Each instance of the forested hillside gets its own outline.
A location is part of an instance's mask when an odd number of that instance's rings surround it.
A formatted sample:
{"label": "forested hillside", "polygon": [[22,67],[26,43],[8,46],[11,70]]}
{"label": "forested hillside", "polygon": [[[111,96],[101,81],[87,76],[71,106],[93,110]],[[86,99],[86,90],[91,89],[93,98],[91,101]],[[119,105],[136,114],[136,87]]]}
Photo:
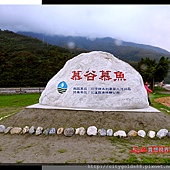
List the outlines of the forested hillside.
{"label": "forested hillside", "polygon": [[42,86],[46,86],[46,84],[63,66],[67,60],[78,54],[70,51],[64,48],[51,45],[43,42],[35,38],[29,37],[22,35],[6,30],[0,30],[0,87],[21,87],[36,86],[38,87]]}

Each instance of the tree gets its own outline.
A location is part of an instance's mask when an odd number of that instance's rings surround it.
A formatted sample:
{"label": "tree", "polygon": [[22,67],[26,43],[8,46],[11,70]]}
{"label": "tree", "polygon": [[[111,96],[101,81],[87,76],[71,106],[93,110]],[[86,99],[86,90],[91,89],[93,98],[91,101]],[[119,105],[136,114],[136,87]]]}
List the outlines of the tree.
{"label": "tree", "polygon": [[168,58],[166,58],[163,56],[162,56],[159,61],[156,68],[156,74],[155,72],[156,78],[155,76],[156,80],[156,81],[160,81],[164,80],[164,78],[168,75],[169,67],[170,62]]}
{"label": "tree", "polygon": [[157,64],[156,60],[152,60],[149,58],[141,58],[141,59],[138,63],[137,69],[143,78],[144,81],[148,81],[151,86],[151,89],[154,90],[154,86],[156,81],[163,81],[166,76],[167,76],[169,68],[169,64],[170,64],[169,58],[165,58],[163,55],[158,62]]}

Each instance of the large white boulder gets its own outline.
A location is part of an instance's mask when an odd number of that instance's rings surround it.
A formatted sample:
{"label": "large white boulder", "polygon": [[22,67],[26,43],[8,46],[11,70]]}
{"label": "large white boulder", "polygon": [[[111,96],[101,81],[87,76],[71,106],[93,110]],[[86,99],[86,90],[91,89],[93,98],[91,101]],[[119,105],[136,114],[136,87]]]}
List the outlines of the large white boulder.
{"label": "large white boulder", "polygon": [[150,107],[147,98],[147,94],[143,84],[143,80],[140,74],[129,64],[117,58],[111,54],[106,52],[98,51],[91,51],[93,52],[83,53],[67,61],[64,66],[47,84],[39,99],[39,104],[51,106],[64,107],[68,108],[105,109],[138,109]]}

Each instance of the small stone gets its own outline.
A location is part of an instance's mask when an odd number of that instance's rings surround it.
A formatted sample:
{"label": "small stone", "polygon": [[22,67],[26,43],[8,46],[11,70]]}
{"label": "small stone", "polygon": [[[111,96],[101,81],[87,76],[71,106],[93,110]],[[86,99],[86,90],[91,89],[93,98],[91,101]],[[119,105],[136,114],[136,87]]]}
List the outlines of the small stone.
{"label": "small stone", "polygon": [[168,133],[168,130],[166,129],[161,129],[157,132],[156,136],[161,139],[161,138],[165,137]]}
{"label": "small stone", "polygon": [[81,128],[76,128],[75,134],[82,135],[86,134],[84,133],[86,132],[84,127],[79,127]]}
{"label": "small stone", "polygon": [[148,136],[151,138],[154,138],[156,134],[156,132],[151,130],[150,130],[147,135]]}
{"label": "small stone", "polygon": [[147,136],[146,135],[146,132],[143,130],[139,130],[138,132],[138,136],[143,137]]}
{"label": "small stone", "polygon": [[86,131],[84,127],[80,127],[79,130],[79,135],[81,135],[81,136],[85,134],[86,132]]}
{"label": "small stone", "polygon": [[106,132],[107,133],[105,129],[103,128],[99,129],[98,130],[98,135],[101,136],[106,136]]}
{"label": "small stone", "polygon": [[48,128],[44,130],[43,133],[44,135],[48,135],[50,130],[50,128]]}
{"label": "small stone", "polygon": [[138,135],[137,131],[133,130],[130,130],[127,135],[130,137],[133,137]]}
{"label": "small stone", "polygon": [[56,129],[54,127],[49,130],[49,134],[53,134],[51,135],[56,134]]}
{"label": "small stone", "polygon": [[113,136],[122,137],[126,137],[127,136],[125,131],[121,130],[119,130],[113,134],[115,135]]}
{"label": "small stone", "polygon": [[29,132],[29,126],[25,126],[22,131],[22,134],[24,134],[28,132]]}
{"label": "small stone", "polygon": [[112,136],[113,134],[113,130],[111,129],[107,129],[107,136]]}
{"label": "small stone", "polygon": [[72,128],[66,128],[64,131],[64,135],[68,137],[72,136],[74,133],[74,128],[70,127]]}
{"label": "small stone", "polygon": [[89,127],[88,127],[87,131],[87,135],[92,136],[93,135],[97,135],[97,128],[95,126],[91,126]]}
{"label": "small stone", "polygon": [[43,128],[42,127],[38,127],[36,130],[35,135],[39,135],[42,134]]}
{"label": "small stone", "polygon": [[76,128],[75,130],[75,134],[78,135],[79,133],[79,128]]}
{"label": "small stone", "polygon": [[35,133],[35,127],[33,126],[32,125],[30,129],[29,130],[30,135],[31,134]]}
{"label": "small stone", "polygon": [[167,137],[170,137],[170,132],[168,132],[167,135]]}
{"label": "small stone", "polygon": [[4,125],[0,125],[0,133],[3,133],[6,127]]}
{"label": "small stone", "polygon": [[9,133],[10,131],[13,127],[7,127],[4,131],[5,134]]}
{"label": "small stone", "polygon": [[10,134],[20,134],[22,132],[22,128],[20,127],[14,127],[10,130]]}
{"label": "small stone", "polygon": [[64,128],[62,127],[57,129],[57,134],[59,134],[59,135],[63,133],[64,132]]}

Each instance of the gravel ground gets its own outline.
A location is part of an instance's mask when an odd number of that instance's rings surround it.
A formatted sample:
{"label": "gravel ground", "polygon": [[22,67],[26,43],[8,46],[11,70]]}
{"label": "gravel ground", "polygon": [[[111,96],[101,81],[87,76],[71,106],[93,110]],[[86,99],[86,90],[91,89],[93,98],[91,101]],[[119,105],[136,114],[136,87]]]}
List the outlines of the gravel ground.
{"label": "gravel ground", "polygon": [[[60,163],[111,163],[119,162],[120,164],[122,159],[128,159],[129,153],[133,146],[140,142],[143,139],[136,138],[136,140],[130,139],[129,143],[119,144],[119,139],[115,137],[110,137],[115,139],[109,141],[109,137],[89,136],[86,133],[84,136],[74,135],[71,137],[67,137],[62,134],[60,135],[47,135],[49,136],[41,135],[37,136],[33,134],[13,134],[15,135],[0,133],[0,163],[51,163],[55,164]],[[55,127],[56,129],[60,127],[73,127],[75,128],[83,126],[86,128],[89,126],[94,125],[98,128],[106,128],[104,129],[112,128],[114,132],[121,129],[127,132],[132,129],[136,130],[143,129],[146,131],[151,130],[158,130],[161,128],[169,128],[170,120],[170,116],[161,112],[153,113],[107,112],[74,111],[66,110],[56,110],[34,109],[23,109],[18,113],[8,118],[1,121],[0,124],[7,126],[5,127],[12,126],[23,127],[27,125],[36,127],[41,126],[45,129],[46,128]]]}

